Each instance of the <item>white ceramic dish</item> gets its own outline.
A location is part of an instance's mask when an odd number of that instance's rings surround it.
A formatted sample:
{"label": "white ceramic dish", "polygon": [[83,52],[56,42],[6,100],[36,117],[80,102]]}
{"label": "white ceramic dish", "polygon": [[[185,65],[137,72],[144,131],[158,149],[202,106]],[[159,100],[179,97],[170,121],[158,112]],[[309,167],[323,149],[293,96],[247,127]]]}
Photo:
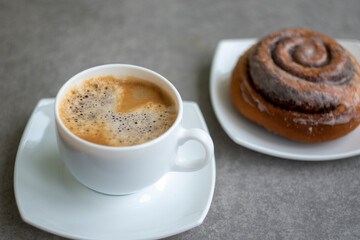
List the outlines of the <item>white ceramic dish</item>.
{"label": "white ceramic dish", "polygon": [[[230,39],[221,41],[217,47],[213,60],[210,78],[210,91],[212,104],[216,115],[221,125],[230,138],[236,143],[253,150],[266,154],[283,158],[298,160],[318,161],[325,160],[331,160],[349,157],[360,154],[360,126],[349,134],[341,138],[327,143],[309,144],[292,141],[268,131],[264,128],[247,120],[238,113],[231,101],[229,88],[230,76],[233,69],[238,59],[246,49],[256,42],[256,39]],[[360,42],[355,40],[337,40],[347,49],[360,61]]]}
{"label": "white ceramic dish", "polygon": [[[62,236],[75,239],[155,239],[170,236],[190,229],[201,224],[209,210],[213,195],[215,183],[215,159],[208,165],[200,171],[188,173],[169,173],[152,186],[138,193],[124,196],[108,196],[93,191],[83,186],[70,174],[60,158],[56,142],[53,107],[54,99],[43,99],[37,105],[26,127],[17,153],[14,176],[14,185],[16,201],[22,218],[25,222],[44,230]],[[205,122],[197,104],[190,102],[184,102],[184,123],[185,128],[197,127],[208,131]],[[202,156],[203,150],[197,142],[190,141],[179,149],[179,153],[187,158],[196,158]]]}

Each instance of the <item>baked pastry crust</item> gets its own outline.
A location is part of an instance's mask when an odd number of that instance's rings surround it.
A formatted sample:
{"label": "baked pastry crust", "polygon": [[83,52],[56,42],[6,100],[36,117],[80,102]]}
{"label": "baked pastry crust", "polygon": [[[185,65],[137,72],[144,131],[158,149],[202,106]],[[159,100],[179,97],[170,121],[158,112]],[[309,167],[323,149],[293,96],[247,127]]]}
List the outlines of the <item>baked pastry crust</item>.
{"label": "baked pastry crust", "polygon": [[233,103],[239,112],[248,119],[261,125],[273,132],[293,140],[304,142],[323,142],[333,140],[343,136],[355,129],[360,123],[360,66],[353,56],[332,39],[320,33],[304,29],[287,29],[271,34],[261,40],[242,55],[234,68],[231,79],[230,90]]}

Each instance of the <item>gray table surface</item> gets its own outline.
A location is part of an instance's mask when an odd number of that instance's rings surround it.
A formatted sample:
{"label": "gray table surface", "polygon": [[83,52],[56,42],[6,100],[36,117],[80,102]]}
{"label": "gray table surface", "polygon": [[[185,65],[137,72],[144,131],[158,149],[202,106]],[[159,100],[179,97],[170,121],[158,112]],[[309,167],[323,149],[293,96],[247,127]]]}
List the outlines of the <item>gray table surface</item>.
{"label": "gray table surface", "polygon": [[236,144],[225,134],[216,118],[210,102],[209,87],[209,74],[214,50],[221,39],[258,37],[286,27],[304,27],[319,31],[335,38],[360,39],[360,0],[329,1],[297,0],[260,0],[246,1],[224,0],[177,1],[173,0],[131,1],[60,0],[56,1],[37,0],[31,1],[20,0],[10,1],[0,0],[0,143],[0,239],[63,239],[33,227],[21,220],[15,201],[13,185],[13,172],[17,148],[25,126],[32,111],[38,101],[43,98],[54,97],[62,84],[73,75],[82,70],[97,65],[108,63],[127,63],[139,65],[155,70],[169,79],[178,89],[183,99],[197,102],[202,110],[215,145],[216,165],[216,186],[212,205],[203,224],[186,232],[170,237],[170,239],[360,239],[360,156],[335,161],[315,162],[292,161],[264,155],[247,149]]}

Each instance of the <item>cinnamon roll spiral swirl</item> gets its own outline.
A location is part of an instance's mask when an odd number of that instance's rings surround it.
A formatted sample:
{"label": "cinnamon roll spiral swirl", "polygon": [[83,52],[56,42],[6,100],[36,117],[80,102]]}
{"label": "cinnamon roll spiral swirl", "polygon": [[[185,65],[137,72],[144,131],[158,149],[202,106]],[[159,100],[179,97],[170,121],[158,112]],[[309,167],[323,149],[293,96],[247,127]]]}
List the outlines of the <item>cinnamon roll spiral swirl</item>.
{"label": "cinnamon roll spiral swirl", "polygon": [[279,134],[294,140],[309,142],[319,142],[332,140],[351,132],[360,122],[360,68],[355,58],[333,39],[320,33],[304,29],[285,29],[285,30],[268,35],[248,50],[239,60],[232,74],[231,87],[232,100],[239,111],[246,117]]}

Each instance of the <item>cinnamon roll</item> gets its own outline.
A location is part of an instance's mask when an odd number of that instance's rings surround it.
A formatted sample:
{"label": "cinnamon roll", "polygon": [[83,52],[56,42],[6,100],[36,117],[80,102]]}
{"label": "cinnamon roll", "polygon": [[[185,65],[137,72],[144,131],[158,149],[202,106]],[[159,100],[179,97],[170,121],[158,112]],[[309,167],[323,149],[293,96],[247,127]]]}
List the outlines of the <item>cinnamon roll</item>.
{"label": "cinnamon roll", "polygon": [[320,33],[304,29],[286,29],[279,32],[273,33],[260,40],[240,57],[232,73],[230,88],[232,100],[235,106],[242,115],[272,131],[293,140],[304,142],[320,142],[329,141],[344,136],[356,128],[360,122],[360,66],[354,57],[333,39]]}

